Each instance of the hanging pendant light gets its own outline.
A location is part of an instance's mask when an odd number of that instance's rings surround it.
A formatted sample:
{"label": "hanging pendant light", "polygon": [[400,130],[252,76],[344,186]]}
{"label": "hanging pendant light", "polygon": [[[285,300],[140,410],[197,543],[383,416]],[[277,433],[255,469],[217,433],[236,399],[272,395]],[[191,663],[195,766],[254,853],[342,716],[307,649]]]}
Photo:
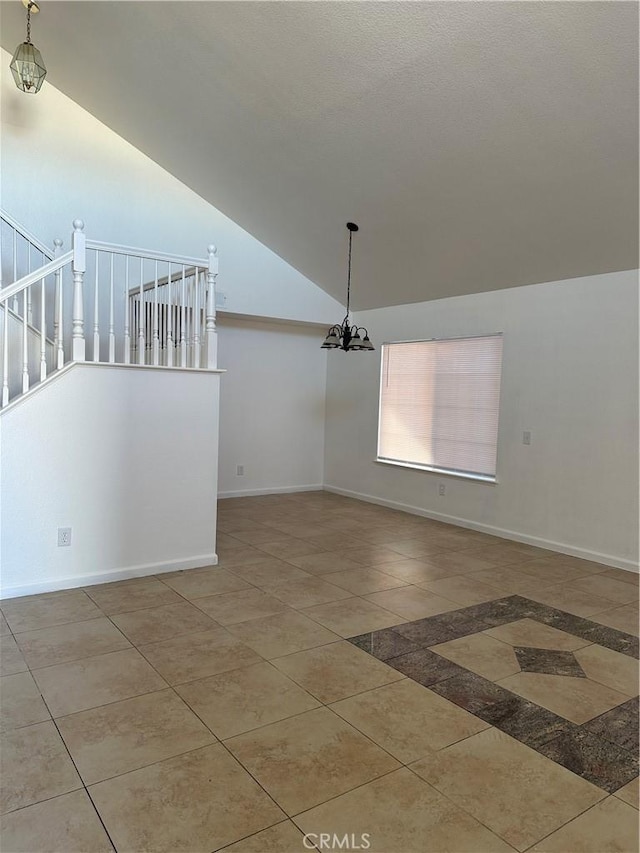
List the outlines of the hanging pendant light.
{"label": "hanging pendant light", "polygon": [[345,351],[373,351],[374,348],[369,338],[367,330],[363,327],[352,326],[349,322],[352,244],[353,233],[359,230],[358,226],[353,222],[349,222],[345,225],[349,231],[348,273],[346,315],[341,324],[332,326],[328,331],[321,348],[330,349],[340,348]]}
{"label": "hanging pendant light", "polygon": [[27,10],[27,39],[17,47],[10,64],[10,68],[17,86],[20,90],[26,93],[37,93],[41,87],[47,72],[40,52],[31,42],[31,14],[39,12],[39,6],[32,0],[22,0]]}

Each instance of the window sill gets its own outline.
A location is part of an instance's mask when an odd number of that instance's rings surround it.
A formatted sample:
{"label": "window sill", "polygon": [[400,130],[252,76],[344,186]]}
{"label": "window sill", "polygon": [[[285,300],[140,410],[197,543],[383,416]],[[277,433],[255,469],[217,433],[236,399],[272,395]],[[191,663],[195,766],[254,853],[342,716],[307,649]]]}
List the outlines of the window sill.
{"label": "window sill", "polygon": [[374,461],[378,464],[404,468],[412,470],[435,474],[439,476],[443,476],[483,483],[489,485],[498,485],[497,477],[485,475],[459,472],[440,468],[388,460],[377,458]]}

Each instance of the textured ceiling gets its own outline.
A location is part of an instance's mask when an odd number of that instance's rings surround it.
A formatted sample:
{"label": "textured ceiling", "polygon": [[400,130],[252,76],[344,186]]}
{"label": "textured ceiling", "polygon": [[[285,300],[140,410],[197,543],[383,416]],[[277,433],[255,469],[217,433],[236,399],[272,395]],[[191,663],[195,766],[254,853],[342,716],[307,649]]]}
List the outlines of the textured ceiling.
{"label": "textured ceiling", "polygon": [[[638,4],[630,2],[53,2],[43,1],[32,34],[49,68],[49,81],[200,194],[332,295],[345,299],[347,219],[362,227],[354,242],[353,299],[356,309],[398,304],[637,267],[638,261]],[[24,9],[18,1],[2,2],[2,45],[11,51],[24,35]]]}

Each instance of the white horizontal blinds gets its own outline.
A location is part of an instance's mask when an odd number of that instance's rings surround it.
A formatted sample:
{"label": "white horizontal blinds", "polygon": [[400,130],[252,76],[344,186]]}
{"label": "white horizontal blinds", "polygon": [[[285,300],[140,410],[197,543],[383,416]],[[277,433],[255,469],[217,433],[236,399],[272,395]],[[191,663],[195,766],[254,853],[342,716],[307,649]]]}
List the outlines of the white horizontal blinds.
{"label": "white horizontal blinds", "polygon": [[432,433],[433,419],[431,415],[434,402],[434,380],[436,353],[435,348],[422,342],[383,345],[383,352],[378,457],[388,460],[432,466]]}
{"label": "white horizontal blinds", "polygon": [[392,344],[384,344],[381,389],[379,442],[378,455],[380,459],[444,470],[495,477],[502,350],[502,335],[481,337]]}

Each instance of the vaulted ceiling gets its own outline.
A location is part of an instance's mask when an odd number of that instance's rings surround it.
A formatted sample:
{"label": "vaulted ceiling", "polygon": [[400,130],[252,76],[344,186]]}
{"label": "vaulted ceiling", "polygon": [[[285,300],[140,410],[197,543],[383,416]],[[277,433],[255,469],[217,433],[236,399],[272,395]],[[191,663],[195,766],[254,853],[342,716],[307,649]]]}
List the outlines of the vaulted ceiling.
{"label": "vaulted ceiling", "polygon": [[[633,2],[234,2],[42,2],[42,10],[33,23],[33,37],[49,68],[48,80],[342,302],[345,293],[347,219],[361,225],[354,242],[353,300],[357,309],[405,303],[632,268],[638,265],[638,5]],[[24,7],[16,0],[2,3],[2,45],[11,51],[24,35]]]}

